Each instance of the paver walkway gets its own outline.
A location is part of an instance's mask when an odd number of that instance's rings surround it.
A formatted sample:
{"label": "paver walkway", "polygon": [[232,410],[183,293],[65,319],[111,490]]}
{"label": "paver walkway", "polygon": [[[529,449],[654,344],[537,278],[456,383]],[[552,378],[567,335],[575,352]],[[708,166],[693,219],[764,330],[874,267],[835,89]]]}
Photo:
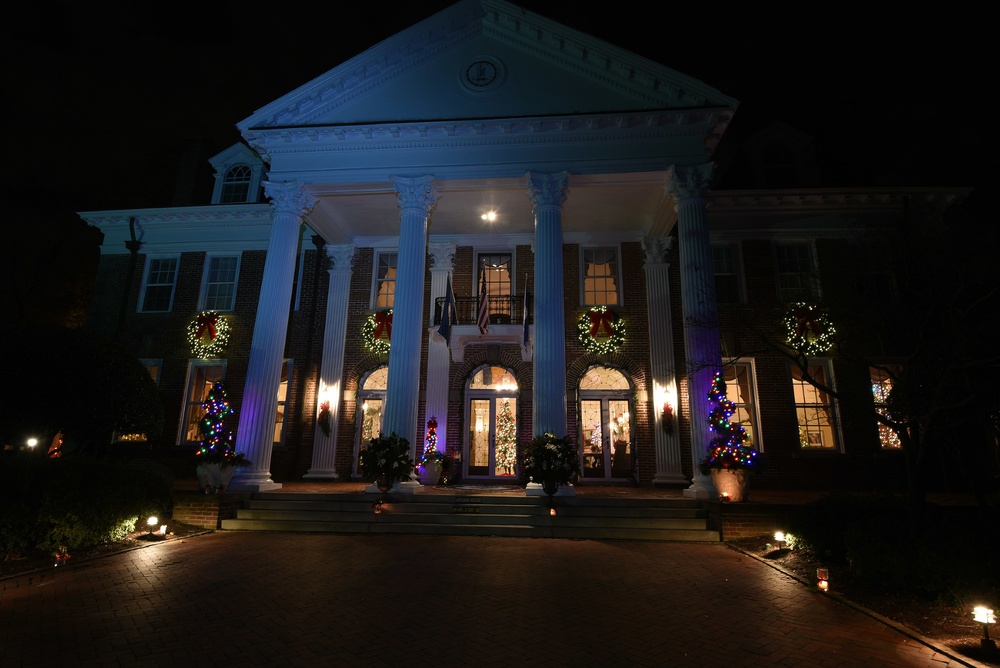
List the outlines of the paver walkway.
{"label": "paver walkway", "polygon": [[884,624],[722,544],[705,544],[387,535],[318,535],[217,532],[158,543],[136,550],[0,581],[0,667],[43,666],[362,666],[366,667],[647,666],[747,667],[754,666],[969,666],[942,654]]}

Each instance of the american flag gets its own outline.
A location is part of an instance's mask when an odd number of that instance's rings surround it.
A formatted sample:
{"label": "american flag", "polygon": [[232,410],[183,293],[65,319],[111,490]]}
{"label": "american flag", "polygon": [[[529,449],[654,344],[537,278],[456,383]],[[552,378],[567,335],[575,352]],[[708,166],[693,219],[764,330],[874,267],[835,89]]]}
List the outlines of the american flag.
{"label": "american flag", "polygon": [[481,334],[487,334],[489,325],[489,307],[485,270],[482,275],[481,288],[479,297],[478,316],[478,324]]}

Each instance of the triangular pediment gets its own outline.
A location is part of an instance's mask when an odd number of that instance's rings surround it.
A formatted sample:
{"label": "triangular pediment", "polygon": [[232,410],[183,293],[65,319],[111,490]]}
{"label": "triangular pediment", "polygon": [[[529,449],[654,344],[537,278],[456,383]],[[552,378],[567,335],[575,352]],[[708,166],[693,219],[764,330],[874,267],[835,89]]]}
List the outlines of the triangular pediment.
{"label": "triangular pediment", "polygon": [[524,118],[676,110],[735,108],[737,101],[692,78],[502,0],[463,0],[369,49],[261,109],[237,125],[245,133],[278,128],[342,126],[363,123],[390,123],[507,118]]}

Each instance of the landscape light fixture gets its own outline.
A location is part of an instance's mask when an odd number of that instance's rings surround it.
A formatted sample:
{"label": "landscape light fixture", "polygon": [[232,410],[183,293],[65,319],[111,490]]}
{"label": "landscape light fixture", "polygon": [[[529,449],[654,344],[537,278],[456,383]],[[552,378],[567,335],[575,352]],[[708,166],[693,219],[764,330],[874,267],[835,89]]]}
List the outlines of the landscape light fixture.
{"label": "landscape light fixture", "polygon": [[829,572],[827,568],[817,568],[817,586],[820,590],[825,592],[829,590],[830,583],[829,582]]}
{"label": "landscape light fixture", "polygon": [[777,545],[778,549],[782,549],[784,547],[784,543],[786,538],[784,532],[778,531],[774,533],[774,538]]}
{"label": "landscape light fixture", "polygon": [[981,640],[981,646],[983,650],[991,654],[996,652],[996,644],[989,636],[989,625],[995,623],[995,617],[994,610],[983,606],[976,606],[973,611],[974,621],[983,624],[983,637]]}
{"label": "landscape light fixture", "polygon": [[147,520],[147,524],[149,528],[149,535],[152,536],[153,534],[153,527],[157,525],[159,521],[158,517],[154,516],[150,516]]}
{"label": "landscape light fixture", "polygon": [[31,448],[35,447],[38,443],[38,440],[35,438],[28,438],[26,442],[26,445]]}

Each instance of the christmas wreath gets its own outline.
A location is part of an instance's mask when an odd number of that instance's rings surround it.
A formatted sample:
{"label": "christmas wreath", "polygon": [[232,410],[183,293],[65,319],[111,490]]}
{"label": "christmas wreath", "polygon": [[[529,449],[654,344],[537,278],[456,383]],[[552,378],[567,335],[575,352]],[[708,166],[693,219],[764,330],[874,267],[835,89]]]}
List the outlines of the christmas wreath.
{"label": "christmas wreath", "polygon": [[784,324],[786,331],[788,345],[807,356],[825,353],[833,346],[833,335],[837,333],[835,328],[821,308],[805,302],[797,302],[789,305],[784,318]]}
{"label": "christmas wreath", "polygon": [[385,309],[371,314],[362,327],[362,337],[366,348],[377,354],[385,354],[389,352],[392,327],[392,309]]}
{"label": "christmas wreath", "polygon": [[623,343],[625,339],[625,327],[624,322],[605,306],[596,306],[583,313],[578,322],[578,337],[583,346],[589,351],[596,354],[606,354],[616,351]]}
{"label": "christmas wreath", "polygon": [[187,327],[187,340],[192,352],[192,356],[203,359],[220,357],[229,340],[230,328],[228,320],[220,315],[215,311],[202,311]]}

